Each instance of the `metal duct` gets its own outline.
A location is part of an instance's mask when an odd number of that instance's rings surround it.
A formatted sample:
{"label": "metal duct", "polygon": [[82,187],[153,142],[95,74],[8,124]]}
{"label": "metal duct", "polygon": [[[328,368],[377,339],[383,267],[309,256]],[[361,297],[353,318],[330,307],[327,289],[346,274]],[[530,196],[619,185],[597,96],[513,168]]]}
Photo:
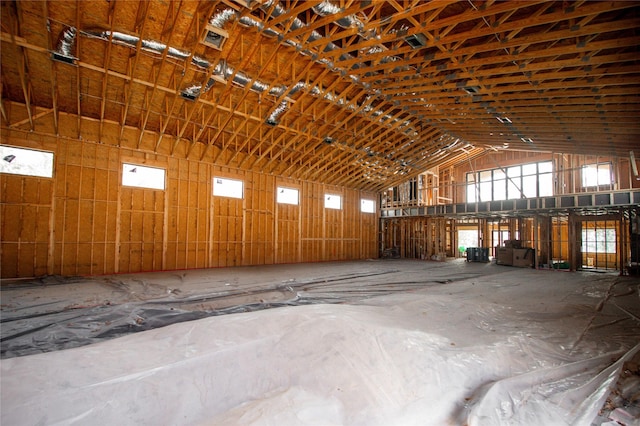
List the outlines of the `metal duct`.
{"label": "metal duct", "polygon": [[231,20],[237,18],[237,12],[232,9],[225,9],[210,18],[209,23],[214,26],[222,29],[224,25]]}
{"label": "metal duct", "polygon": [[69,57],[73,57],[72,51],[74,46],[77,32],[75,27],[70,27],[63,31],[62,33],[57,46],[56,53]]}
{"label": "metal duct", "polygon": [[280,115],[284,113],[287,110],[289,102],[285,100],[281,102],[277,108],[272,112],[266,120],[266,124],[273,126],[277,125],[279,123],[279,119]]}
{"label": "metal duct", "polygon": [[[98,38],[131,48],[137,48],[139,42],[143,50],[161,55],[166,51],[166,55],[171,58],[181,60],[186,60],[191,56],[190,52],[175,48],[154,40],[142,40],[138,37],[120,32],[103,31],[82,33],[90,37]],[[233,82],[244,87],[251,84],[251,90],[262,94],[268,89],[269,85],[258,80],[254,80],[244,72],[235,70],[222,59],[213,70],[213,75],[227,80],[233,76]],[[282,97],[288,90],[288,95],[293,95],[301,90],[305,90],[317,97],[323,92],[317,87],[309,87],[305,81],[297,82],[290,90],[287,86],[279,86],[271,88],[268,93],[276,97]],[[239,15],[232,9],[226,9],[213,16],[209,21],[213,26],[221,27]],[[264,24],[249,17],[240,17],[239,23],[247,27],[256,27],[267,35],[281,37],[281,33],[272,29],[264,30]],[[195,98],[208,91],[212,86],[214,80],[210,80],[203,89],[202,85],[195,84],[184,89],[182,94],[190,99]],[[289,102],[284,99],[266,120],[267,124],[276,125],[280,116],[288,109]],[[315,7],[318,13],[326,16],[340,10],[327,1]],[[195,66],[204,70],[209,70],[211,64],[208,60],[194,55],[190,62]],[[322,98],[342,107],[346,102],[328,91]],[[290,41],[290,45],[301,51],[305,55],[316,57],[315,53],[302,48],[300,44],[294,41]],[[70,27],[69,37],[61,38],[69,50],[73,39],[71,35],[75,36],[75,28]],[[375,111],[371,106],[367,106],[360,113],[370,114],[377,118],[382,115],[382,111]],[[271,16],[278,17],[287,11],[277,3],[271,12]],[[378,119],[382,123],[395,124],[399,119],[386,115]],[[300,19],[295,18],[291,26],[292,31],[307,26]],[[313,30],[308,40],[314,41],[324,38],[321,34]],[[273,0],[269,0],[260,6],[264,10],[268,10],[272,5]],[[333,64],[324,58],[316,61],[324,64],[333,69]],[[350,76],[354,82],[368,88],[369,84],[364,84],[355,76]],[[329,51],[339,48],[335,44],[329,43],[324,51]],[[341,59],[346,60],[354,58],[348,54],[342,54]],[[353,111],[360,107],[351,105],[347,108]],[[406,121],[401,127],[407,126],[411,123]],[[412,129],[408,129],[411,133],[418,134]],[[348,25],[357,25],[354,21]],[[345,70],[336,69],[341,72],[348,72]]]}
{"label": "metal duct", "polygon": [[[239,18],[239,23],[246,27],[254,27],[268,36],[282,38],[283,34],[272,28],[264,29],[264,24],[248,16],[244,16]],[[226,9],[219,12],[210,19],[210,24],[221,28],[232,19],[237,18],[238,14],[234,9]],[[334,70],[334,64],[330,61],[323,58],[318,60],[316,54],[307,49],[303,49],[302,45],[293,40],[286,40],[285,43],[299,51],[303,55],[312,57],[316,61]],[[259,7],[266,12],[271,11],[271,16],[278,17],[287,12],[279,3],[275,3],[275,0],[268,0]],[[333,6],[330,2],[326,1],[313,8],[316,13],[326,16],[340,12],[342,10]],[[289,103],[284,100],[270,115],[267,119],[267,123],[273,125],[277,124],[279,116],[286,111]],[[307,25],[298,18],[294,18],[290,27],[291,31],[305,28]],[[307,83],[299,82],[290,90],[289,94],[294,94],[303,89],[307,89]],[[312,42],[322,39],[323,37],[320,33],[314,30],[307,39]],[[247,85],[246,76],[238,73],[239,77],[233,80],[242,85]],[[346,25],[351,26],[358,22],[354,17],[348,17],[348,21],[343,21],[340,25]],[[325,51],[332,51],[339,47],[333,43],[330,43],[326,46]],[[353,59],[353,55],[343,54],[340,59],[345,60]],[[359,77],[354,76],[350,76],[355,83],[360,83]],[[286,86],[277,96],[281,96],[287,89]],[[328,101],[332,95],[328,94],[325,97]],[[321,93],[317,89],[317,93],[311,92],[316,95]],[[335,71],[345,72],[347,71],[339,69]],[[260,85],[260,81],[253,84]],[[257,87],[253,90],[261,91]],[[370,87],[367,83],[366,87]]]}
{"label": "metal duct", "polygon": [[215,83],[215,80],[211,78],[204,86],[204,87],[200,84],[195,83],[182,90],[181,95],[184,99],[194,100],[203,94],[208,92],[212,88]]}
{"label": "metal duct", "polygon": [[[189,58],[190,52],[184,51],[176,48],[170,47],[160,42],[149,40],[144,40],[140,41],[139,37],[119,32],[104,31],[102,32],[89,32],[83,33],[90,37],[103,39],[104,40],[111,41],[116,44],[136,49],[139,41],[143,50],[161,55],[167,50],[167,56],[179,60],[185,60]],[[205,70],[210,68],[211,64],[206,60],[197,56],[193,56],[190,62],[194,65]]]}
{"label": "metal duct", "polygon": [[[324,0],[323,2],[311,8],[317,14],[324,17],[325,16],[337,14],[343,11],[340,7],[333,5],[329,0]],[[350,16],[343,17],[337,20],[336,23],[343,28],[348,28],[357,27],[359,31],[364,31],[364,24],[353,15],[348,15]]]}
{"label": "metal duct", "polygon": [[75,27],[69,27],[62,32],[59,38],[56,50],[52,52],[52,58],[59,61],[69,63],[74,63],[76,59],[73,55],[73,49],[75,42],[77,32]]}

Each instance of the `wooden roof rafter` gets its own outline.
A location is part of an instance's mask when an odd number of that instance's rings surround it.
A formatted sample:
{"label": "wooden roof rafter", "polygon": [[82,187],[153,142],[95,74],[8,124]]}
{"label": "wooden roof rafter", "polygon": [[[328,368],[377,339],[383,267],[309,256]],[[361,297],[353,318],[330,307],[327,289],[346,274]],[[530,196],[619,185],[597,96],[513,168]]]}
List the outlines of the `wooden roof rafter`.
{"label": "wooden roof rafter", "polygon": [[[100,123],[98,139],[101,141],[103,140],[105,113],[107,98],[107,91],[109,79],[108,75],[104,75],[102,81],[102,85],[100,113]],[[108,10],[107,21],[110,33],[113,34],[116,20],[114,19],[116,6],[117,2],[110,2]],[[110,69],[111,57],[111,48],[113,44],[112,42],[107,44],[106,53],[103,62],[103,69]]]}
{"label": "wooden roof rafter", "polygon": [[[243,104],[243,102],[249,93],[251,88],[251,80],[243,89],[242,95],[239,101],[237,101],[235,105],[230,107],[231,110],[227,117],[222,125],[218,126],[218,130],[216,134],[206,145],[205,149],[201,156],[201,160],[205,156],[210,147],[214,145],[226,127],[231,121],[234,116],[234,111],[237,111]],[[199,140],[204,130],[201,130],[195,137],[190,148],[191,150]],[[253,48],[246,57],[247,60],[254,55],[259,45],[258,44],[254,44]],[[233,79],[233,75],[228,79],[226,90],[228,90],[229,86]],[[276,56],[277,48],[270,57],[269,62]],[[248,142],[252,138],[247,138]],[[262,67],[263,71],[266,67]],[[221,100],[221,97],[217,98]]]}
{"label": "wooden roof rafter", "polygon": [[[143,38],[145,34],[145,26],[147,22],[146,17],[150,10],[150,5],[149,1],[143,0],[139,4],[136,14],[135,24],[134,28],[139,34],[132,65],[129,58],[129,66],[128,75],[131,77],[135,76],[138,66],[141,54],[140,54]],[[134,80],[131,78],[125,82],[125,85],[123,91],[124,103],[121,114],[120,132],[119,139],[121,142],[124,137],[124,132],[129,110],[131,104],[132,98],[130,94],[133,89],[132,86]],[[110,34],[109,39],[109,43],[112,44],[113,34]],[[80,7],[78,4],[78,11]]]}
{"label": "wooden roof rafter", "polygon": [[[51,90],[52,106],[53,111],[54,129],[55,134],[59,135],[59,121],[58,98],[57,69],[55,61],[50,61]],[[42,3],[43,17],[46,21],[46,25],[50,28],[48,20],[49,13],[48,12],[48,0],[43,0]],[[51,38],[51,31],[48,31],[47,36],[47,46],[49,51],[53,51],[55,47],[55,44]]]}
{"label": "wooden roof rafter", "polygon": [[[147,80],[154,81],[150,96],[151,102],[152,102],[158,90],[158,88],[162,74],[162,69],[165,65],[169,49],[165,48],[163,51],[159,60],[154,62],[151,68],[151,74],[155,73],[155,77],[149,76]],[[165,16],[165,19],[163,25],[162,34],[167,34],[167,46],[171,46],[173,36],[176,30],[176,23],[178,16],[174,8],[174,2],[169,2],[168,6],[169,9]],[[145,132],[152,109],[148,106],[141,125],[137,144],[138,150],[141,147]],[[170,119],[170,115],[165,118],[165,122],[168,123]],[[191,54],[188,58],[189,62],[193,54]],[[161,134],[166,130],[165,126]],[[183,2],[180,0],[180,4]]]}
{"label": "wooden roof rafter", "polygon": [[[319,1],[281,0],[242,7],[242,2],[223,0],[203,3],[136,1],[98,4],[90,12],[85,2],[37,3],[2,3],[2,90],[0,94],[4,126],[47,126],[55,134],[60,113],[77,117],[76,136],[129,145],[131,125],[139,127],[132,146],[147,151],[199,157],[206,161],[371,190],[415,174],[418,169],[440,162],[449,163],[482,147],[533,150],[575,150],[578,143],[586,150],[623,154],[640,135],[640,123],[633,119],[640,111],[640,62],[637,51],[640,40],[640,1],[589,2],[533,1],[508,2],[387,0],[371,2],[329,0],[336,8],[313,9]],[[76,28],[77,69],[62,74],[62,65],[50,61],[60,27]],[[227,41],[220,50],[200,44],[204,27],[223,12]],[[196,90],[204,79],[217,81],[192,102],[180,96],[186,88]],[[170,54],[147,48],[155,43],[179,49]],[[118,122],[121,139],[106,137],[112,123]],[[214,67],[222,58],[229,67],[222,72]],[[457,138],[464,141],[443,151],[443,146]],[[12,27],[12,16],[25,24]],[[266,119],[279,121],[274,128],[265,123]],[[47,22],[52,22],[53,34],[46,32]],[[173,139],[165,148],[163,139]]]}
{"label": "wooden roof rafter", "polygon": [[[291,88],[288,89],[275,99],[274,106],[268,110],[267,116],[269,116],[284,102],[291,102],[286,100],[290,92]],[[269,126],[261,138],[264,139],[271,137],[275,130],[279,125]],[[248,156],[242,159],[240,164],[242,165],[248,158],[260,149],[260,144],[257,144],[253,149],[249,148],[248,151]],[[240,148],[229,160],[229,162],[233,161],[236,157],[249,143],[251,139],[247,139]],[[306,74],[312,66],[312,62],[308,62],[301,74]],[[280,115],[280,120],[291,111],[291,107],[290,107]],[[263,122],[261,123],[260,127],[266,126],[264,122],[267,118],[262,118]],[[272,83],[269,87],[275,87],[273,86],[278,83]],[[256,127],[256,131],[261,129]]]}
{"label": "wooden roof rafter", "polygon": [[[195,19],[192,20],[185,33],[188,34],[196,34],[189,51],[189,56],[184,60],[183,70],[180,74],[180,78],[176,85],[176,90],[180,90],[185,82],[190,69],[192,68],[191,63],[195,54],[197,40],[202,30],[200,27],[200,9],[198,8],[195,14]],[[172,117],[177,106],[183,99],[176,93],[172,96],[171,104],[167,111],[167,118],[161,126],[161,130],[155,144],[155,152],[159,149]],[[182,135],[178,132],[169,153],[173,154]],[[217,4],[213,3],[207,8],[205,8],[204,16],[211,16]],[[192,107],[191,114],[187,117],[186,121],[190,121],[196,107]],[[206,73],[205,84],[211,76],[212,69]],[[173,34],[175,24],[170,27],[171,34]],[[186,125],[182,130],[186,130]]]}
{"label": "wooden roof rafter", "polygon": [[[236,37],[230,45],[224,56],[219,57],[214,63],[210,64],[210,66],[203,84],[207,84],[208,81],[213,78],[214,71],[217,65],[221,63],[226,63],[232,51],[241,41],[241,37]],[[239,70],[235,69],[232,75],[227,80],[222,91],[221,91],[213,102],[216,105],[220,105],[220,102],[228,95],[232,88],[233,79]],[[203,127],[192,140],[186,153],[187,159],[205,131],[205,127]],[[197,111],[199,112],[204,106],[201,102],[197,102],[193,107],[190,114],[192,115]],[[205,123],[209,123],[217,111],[217,108],[212,108],[210,113],[204,121]],[[202,161],[211,145],[207,144],[200,157]],[[230,30],[232,32],[237,28],[238,22],[234,21]],[[172,151],[173,153],[180,140],[177,136]],[[235,111],[233,108],[229,108],[229,116],[233,116]]]}
{"label": "wooden roof rafter", "polygon": [[[311,153],[315,153],[315,150],[320,147],[326,137],[332,138],[336,129],[341,128],[349,121],[351,117],[355,116],[370,105],[374,101],[374,97],[365,98],[358,107],[356,105],[360,98],[367,92],[363,88],[357,95],[353,96],[349,102],[344,106],[348,109],[353,108],[349,115],[337,122],[335,126],[331,123],[325,123],[317,129],[317,135],[328,135],[325,137],[310,138],[307,150],[302,154],[310,158],[307,162],[300,163],[300,166],[308,165],[312,161]],[[289,163],[293,154],[291,154],[282,160],[286,163]],[[294,167],[292,163],[283,173],[286,173]],[[319,115],[322,115],[329,107],[328,103]]]}
{"label": "wooden roof rafter", "polygon": [[[332,91],[341,81],[339,79],[335,79],[329,86],[324,88],[322,92],[314,99],[308,109],[312,108],[321,102],[326,94]],[[264,157],[270,153],[275,146],[271,145],[263,152],[261,156],[256,157],[251,166],[252,167],[256,164],[260,162]],[[330,71],[329,69],[325,69],[321,75],[314,82],[318,86],[316,82],[324,79],[324,78]],[[291,107],[286,111],[285,111],[281,117],[281,120],[288,113],[294,109]],[[275,127],[266,132],[268,134],[274,131]],[[249,157],[255,153],[255,150],[249,152]],[[311,66],[312,62],[309,62],[309,66]],[[244,160],[240,165],[244,164]],[[329,105],[326,106],[329,108]]]}
{"label": "wooden roof rafter", "polygon": [[19,13],[18,9],[20,5],[16,2],[15,5],[16,11],[10,15],[10,24],[11,28],[10,33],[10,37],[12,45],[16,49],[18,58],[17,63],[19,76],[29,122],[31,131],[34,129],[34,113],[32,107],[30,79],[28,75],[27,56],[26,49],[18,44],[16,40],[16,35],[20,33],[19,24]]}

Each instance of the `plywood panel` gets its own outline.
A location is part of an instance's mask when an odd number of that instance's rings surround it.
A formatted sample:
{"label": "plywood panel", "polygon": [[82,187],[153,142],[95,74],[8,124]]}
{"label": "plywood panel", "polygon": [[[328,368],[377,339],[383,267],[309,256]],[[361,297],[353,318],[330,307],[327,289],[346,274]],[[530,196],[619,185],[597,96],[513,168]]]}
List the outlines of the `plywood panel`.
{"label": "plywood panel", "polygon": [[213,257],[216,267],[241,265],[242,244],[243,236],[242,232],[243,212],[242,207],[243,203],[243,199],[214,196],[213,219],[214,248],[217,246],[217,255]]}
{"label": "plywood panel", "polygon": [[[361,192],[338,187],[280,177],[258,172],[217,166],[191,159],[173,158],[88,142],[52,138],[41,142],[42,148],[54,151],[55,173],[53,180],[0,174],[2,277],[50,274],[76,275],[163,269],[177,269],[374,257],[377,251],[377,216],[359,212]],[[121,169],[123,161],[164,167],[167,171],[165,192],[121,186]],[[212,196],[212,180],[215,175],[243,180],[245,184],[244,199]],[[295,206],[277,204],[275,194],[277,185],[299,188],[300,204]],[[324,192],[342,194],[343,210],[328,211],[324,207]]]}
{"label": "plywood panel", "polygon": [[293,263],[299,261],[300,236],[299,223],[299,205],[277,204],[277,223],[276,227],[277,231],[277,246],[276,263]]}
{"label": "plywood panel", "polygon": [[121,271],[132,272],[158,270],[163,268],[164,226],[164,205],[165,191],[128,187],[122,187],[121,192],[120,221],[120,234],[119,267]]}
{"label": "plywood panel", "polygon": [[46,274],[49,237],[48,231],[51,208],[51,179],[16,175],[0,174],[0,251],[2,258],[0,269],[2,277],[21,276],[32,276]]}
{"label": "plywood panel", "polygon": [[312,261],[323,260],[322,251],[324,244],[324,225],[325,221],[324,214],[324,194],[322,185],[314,184],[305,181],[302,186],[303,199],[302,206],[303,211],[302,230],[302,261]]}

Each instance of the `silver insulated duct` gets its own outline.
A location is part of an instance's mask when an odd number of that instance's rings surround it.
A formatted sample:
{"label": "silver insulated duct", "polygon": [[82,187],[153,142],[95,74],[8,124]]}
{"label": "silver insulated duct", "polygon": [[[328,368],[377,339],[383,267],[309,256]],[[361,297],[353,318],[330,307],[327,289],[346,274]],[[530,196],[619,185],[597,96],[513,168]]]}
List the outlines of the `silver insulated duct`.
{"label": "silver insulated duct", "polygon": [[77,58],[75,58],[73,54],[73,50],[75,43],[77,32],[76,27],[69,27],[63,31],[60,36],[56,48],[56,50],[52,52],[52,59],[65,63],[74,64]]}
{"label": "silver insulated duct", "polygon": [[[191,64],[205,71],[209,71],[212,65],[208,60],[197,56],[191,56],[190,52],[175,48],[154,40],[139,39],[139,37],[116,31],[102,31],[98,32],[82,32],[81,34],[90,37],[97,38],[134,49],[139,47],[144,51],[160,55],[166,54],[167,57],[183,61],[190,59]],[[220,60],[212,71],[212,76],[228,80],[232,78],[234,83],[242,87],[250,86],[251,91],[264,94],[268,89],[268,94],[277,98],[294,95],[302,89],[315,96],[321,96],[322,92],[318,87],[310,86],[305,82],[298,82],[290,88],[286,86],[277,86],[269,89],[270,85],[252,78],[241,70],[237,71],[224,60]],[[263,34],[284,39],[284,34],[275,29],[269,28],[265,29],[265,24],[249,16],[238,17],[238,13],[231,8],[219,12],[210,18],[209,24],[221,28],[233,19],[238,19],[241,26],[258,28]],[[193,83],[181,91],[180,95],[185,99],[194,100],[211,89],[215,81],[212,77],[207,83]],[[400,120],[385,114],[368,105],[359,112],[374,118],[383,124],[393,125]],[[279,123],[279,118],[289,107],[289,101],[284,98],[265,120],[267,124],[275,126]],[[326,0],[313,7],[314,12],[322,16],[328,16],[342,11]],[[75,36],[75,28],[70,28],[60,37],[61,52],[70,52]],[[280,4],[273,4],[273,0],[268,0],[259,7],[266,11],[271,9],[271,16],[277,17],[287,12]],[[338,19],[337,25],[361,29],[363,25],[354,15]],[[343,108],[346,101],[329,92],[324,94],[323,99]],[[297,49],[302,55],[317,57],[313,52],[302,48],[300,44],[293,40],[286,40],[285,43]],[[410,121],[405,121],[398,128],[411,138],[418,134],[410,125]],[[335,68],[331,62],[324,59],[313,59],[343,74],[348,74],[348,70]],[[300,29],[307,25],[295,17],[289,29],[293,30]],[[320,40],[324,37],[316,31],[312,31],[308,41]],[[356,76],[350,76],[353,81],[368,89],[369,85],[360,81]],[[324,51],[330,51],[340,48],[329,42]],[[349,105],[348,109],[352,111],[359,109],[360,105]],[[348,54],[342,54],[341,59],[346,60],[354,58]],[[383,61],[394,61],[394,57],[384,57]]]}

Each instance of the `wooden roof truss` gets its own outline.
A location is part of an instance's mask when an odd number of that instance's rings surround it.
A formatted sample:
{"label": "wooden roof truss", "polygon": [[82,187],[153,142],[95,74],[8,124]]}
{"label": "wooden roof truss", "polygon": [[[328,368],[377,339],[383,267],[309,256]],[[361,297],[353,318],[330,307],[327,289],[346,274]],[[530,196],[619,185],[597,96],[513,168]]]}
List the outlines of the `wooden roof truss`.
{"label": "wooden roof truss", "polygon": [[[492,1],[341,0],[309,1],[305,0],[139,1],[44,1],[39,2],[1,1],[2,85],[0,93],[0,116],[5,126],[33,131],[41,118],[53,115],[53,133],[58,134],[60,113],[78,116],[77,137],[85,138],[81,117],[100,121],[97,140],[105,139],[105,123],[115,123],[120,130],[117,140],[122,143],[126,128],[138,128],[136,148],[259,170],[284,176],[379,191],[434,166],[493,148],[625,156],[640,144],[640,3],[629,1],[610,2]],[[151,135],[155,142],[150,146],[142,142]],[[177,149],[185,141],[188,149]]]}

